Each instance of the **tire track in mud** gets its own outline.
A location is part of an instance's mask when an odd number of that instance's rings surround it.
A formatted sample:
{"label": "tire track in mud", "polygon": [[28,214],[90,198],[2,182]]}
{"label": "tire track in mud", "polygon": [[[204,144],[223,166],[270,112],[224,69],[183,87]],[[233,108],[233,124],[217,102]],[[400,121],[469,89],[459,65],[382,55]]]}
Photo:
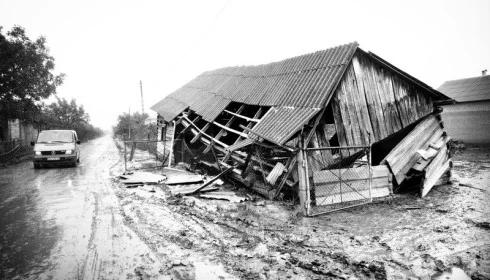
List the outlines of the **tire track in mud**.
{"label": "tire track in mud", "polygon": [[[221,270],[220,266],[221,262],[216,263],[217,258],[211,254],[204,254],[210,251],[199,246],[203,243],[196,242],[196,240],[206,241],[207,232],[212,235],[211,230],[201,227],[200,223],[190,220],[186,216],[169,209],[163,205],[152,204],[152,206],[165,208],[164,213],[173,220],[181,222],[183,229],[177,230],[169,230],[165,227],[158,229],[152,228],[142,213],[138,210],[134,210],[134,206],[125,211],[124,206],[121,213],[124,217],[124,221],[125,225],[133,230],[137,235],[152,251],[160,260],[164,265],[162,268],[162,274],[180,279],[181,274],[193,274],[197,273],[196,264],[205,263],[209,270],[215,270],[216,274],[221,274],[219,279],[234,279],[234,277]],[[132,202],[125,201],[129,204],[133,204],[138,198],[131,196],[127,198],[134,201]],[[208,279],[201,277],[196,277],[196,279]],[[123,200],[125,194],[120,194]],[[212,238],[219,241],[218,237]],[[202,230],[204,234],[198,232]],[[200,229],[197,232],[196,227]],[[218,276],[214,275],[213,279]]]}
{"label": "tire track in mud", "polygon": [[[86,277],[90,277],[88,279],[98,279],[95,276],[97,270],[97,266],[101,264],[98,261],[98,255],[97,248],[94,243],[94,241],[97,231],[97,220],[99,212],[99,198],[96,192],[92,192],[93,197],[94,201],[93,206],[94,204],[94,210],[93,210],[90,234],[87,246],[87,251],[86,256],[82,264],[82,274],[80,275],[81,279],[87,279]],[[90,265],[87,268],[87,263]]]}
{"label": "tire track in mud", "polygon": [[[275,222],[267,214],[262,216],[260,211],[253,215],[256,208],[248,212],[249,202],[243,207],[221,209],[209,207],[221,204],[192,197],[159,199],[153,198],[143,189],[127,189],[114,183],[123,205],[121,212],[129,226],[168,267],[173,267],[172,258],[185,258],[187,254],[205,255],[214,261],[223,264],[228,272],[245,279],[270,278],[275,274],[281,279],[289,276],[322,279],[404,278],[426,276],[458,264],[473,272],[484,265],[488,255],[472,245],[476,241],[488,248],[488,244],[474,239],[487,230],[475,226],[485,224],[486,220],[477,213],[488,211],[483,206],[473,205],[473,198],[478,202],[483,201],[479,190],[460,190],[455,186],[442,186],[434,189],[430,198],[422,199],[409,195],[399,197],[388,203],[380,203],[333,214],[328,217],[308,220],[286,218]],[[172,246],[181,252],[174,255],[160,246]],[[447,207],[449,201],[465,207]],[[183,227],[172,228],[173,221],[178,221]],[[470,267],[473,257],[480,267]],[[407,206],[418,208],[407,211]],[[160,221],[156,213],[164,216]],[[458,239],[466,243],[461,246]],[[261,247],[266,253],[260,253]],[[465,258],[462,265],[461,256]]]}
{"label": "tire track in mud", "polygon": [[[341,252],[339,248],[322,247],[317,249],[311,247],[302,240],[296,241],[287,235],[294,233],[295,224],[287,223],[281,226],[273,224],[263,225],[256,225],[247,218],[242,217],[240,211],[236,211],[229,215],[221,215],[217,212],[207,212],[205,208],[201,208],[191,203],[189,204],[180,199],[173,201],[150,200],[139,197],[133,193],[127,199],[125,203],[132,206],[126,208],[128,213],[127,217],[131,227],[147,242],[148,246],[153,247],[154,252],[158,252],[156,236],[160,236],[161,242],[171,242],[178,245],[181,250],[189,250],[212,256],[225,266],[229,272],[237,274],[244,278],[255,278],[260,276],[255,272],[242,264],[248,262],[255,248],[265,243],[270,254],[281,254],[286,255],[286,266],[282,275],[286,276],[299,268],[309,272],[302,272],[310,276],[316,275],[340,278],[349,274],[353,275],[362,274],[366,277],[381,277],[386,274],[382,266],[378,263],[367,263],[354,261]],[[179,234],[180,230],[170,231],[154,229],[148,226],[148,229],[143,229],[152,221],[148,221],[145,215],[151,216],[151,212],[145,213],[145,206],[154,209],[159,208],[164,209],[164,215],[180,222],[185,226],[185,235]],[[269,256],[258,255],[252,258],[265,266],[280,267],[280,265],[270,260]],[[235,254],[232,250],[237,247],[245,249],[245,255]],[[201,230],[206,233],[202,242],[195,242],[202,237]],[[129,217],[130,212],[134,212],[134,218]],[[169,262],[168,255],[163,258]],[[151,235],[151,231],[159,233]],[[338,253],[325,253],[329,251]]]}

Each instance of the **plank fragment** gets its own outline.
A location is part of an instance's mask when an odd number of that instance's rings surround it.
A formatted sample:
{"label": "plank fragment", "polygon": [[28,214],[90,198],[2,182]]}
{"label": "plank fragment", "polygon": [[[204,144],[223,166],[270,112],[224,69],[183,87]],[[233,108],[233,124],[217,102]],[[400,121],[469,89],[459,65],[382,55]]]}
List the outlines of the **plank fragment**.
{"label": "plank fragment", "polygon": [[424,198],[436,183],[441,176],[450,168],[450,164],[451,160],[449,159],[447,147],[444,146],[437,155],[427,167],[425,170],[425,179],[423,185],[421,189],[421,196]]}
{"label": "plank fragment", "polygon": [[432,115],[421,121],[402,141],[400,141],[381,162],[382,164],[386,163],[389,167],[394,176],[397,183],[399,185],[403,182],[408,172],[419,160],[422,156],[416,152],[422,149],[427,149],[430,143],[439,139],[444,134],[441,126],[435,115]]}

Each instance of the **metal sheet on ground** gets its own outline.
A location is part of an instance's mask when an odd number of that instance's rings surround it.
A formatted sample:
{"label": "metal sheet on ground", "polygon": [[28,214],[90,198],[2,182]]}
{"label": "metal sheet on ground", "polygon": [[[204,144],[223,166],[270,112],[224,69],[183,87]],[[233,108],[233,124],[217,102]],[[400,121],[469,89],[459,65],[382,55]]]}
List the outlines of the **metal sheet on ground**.
{"label": "metal sheet on ground", "polygon": [[204,178],[200,175],[192,174],[171,174],[173,175],[168,175],[168,177],[166,181],[165,180],[165,184],[169,185],[186,184],[202,182]]}

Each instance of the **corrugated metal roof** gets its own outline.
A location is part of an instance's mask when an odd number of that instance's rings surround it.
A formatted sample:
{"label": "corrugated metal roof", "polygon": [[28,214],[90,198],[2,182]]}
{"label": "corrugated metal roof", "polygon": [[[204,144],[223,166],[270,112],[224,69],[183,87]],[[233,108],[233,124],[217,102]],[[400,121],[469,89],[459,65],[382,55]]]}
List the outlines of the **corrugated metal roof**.
{"label": "corrugated metal roof", "polygon": [[477,101],[486,100],[490,100],[490,75],[476,77],[449,81],[447,81],[443,84],[437,89],[441,92],[447,95],[458,102]]}
{"label": "corrugated metal roof", "polygon": [[298,131],[302,128],[304,124],[308,122],[313,116],[319,112],[320,108],[305,108],[283,107],[272,107],[251,131],[253,134],[277,144],[282,145]]}
{"label": "corrugated metal roof", "polygon": [[213,122],[216,117],[231,103],[231,100],[220,96],[213,96],[213,98],[209,99],[206,103],[203,109],[200,113],[202,115],[203,119],[207,120],[209,122]]}
{"label": "corrugated metal roof", "polygon": [[255,140],[251,138],[247,138],[243,140],[236,143],[232,145],[225,149],[228,151],[233,151],[241,149],[250,145],[254,143],[255,141]]}
{"label": "corrugated metal roof", "polygon": [[150,108],[159,114],[164,118],[164,120],[168,121],[172,120],[188,107],[186,104],[173,98],[169,97],[167,97],[154,105]]}
{"label": "corrugated metal roof", "polygon": [[[175,109],[168,105],[162,105],[166,99],[172,98],[186,105],[209,121],[214,120],[224,108],[223,105],[233,101],[252,105],[269,106],[286,106],[302,108],[319,108],[323,107],[337,84],[359,44],[352,43],[268,64],[252,66],[229,67],[203,73],[158,103],[159,112],[168,121],[167,117],[175,116]],[[219,105],[211,106],[211,102],[218,102]],[[167,109],[171,111],[163,113]]]}

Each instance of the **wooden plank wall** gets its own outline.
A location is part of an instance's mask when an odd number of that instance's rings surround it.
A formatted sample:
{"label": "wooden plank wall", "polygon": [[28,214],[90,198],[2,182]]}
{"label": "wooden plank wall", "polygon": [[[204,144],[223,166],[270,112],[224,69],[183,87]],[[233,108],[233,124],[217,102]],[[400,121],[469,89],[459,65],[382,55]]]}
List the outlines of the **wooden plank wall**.
{"label": "wooden plank wall", "polygon": [[433,101],[421,88],[411,84],[390,71],[382,67],[363,54],[356,53],[332,99],[331,104],[340,146],[367,145],[385,138],[429,114],[433,111]]}

